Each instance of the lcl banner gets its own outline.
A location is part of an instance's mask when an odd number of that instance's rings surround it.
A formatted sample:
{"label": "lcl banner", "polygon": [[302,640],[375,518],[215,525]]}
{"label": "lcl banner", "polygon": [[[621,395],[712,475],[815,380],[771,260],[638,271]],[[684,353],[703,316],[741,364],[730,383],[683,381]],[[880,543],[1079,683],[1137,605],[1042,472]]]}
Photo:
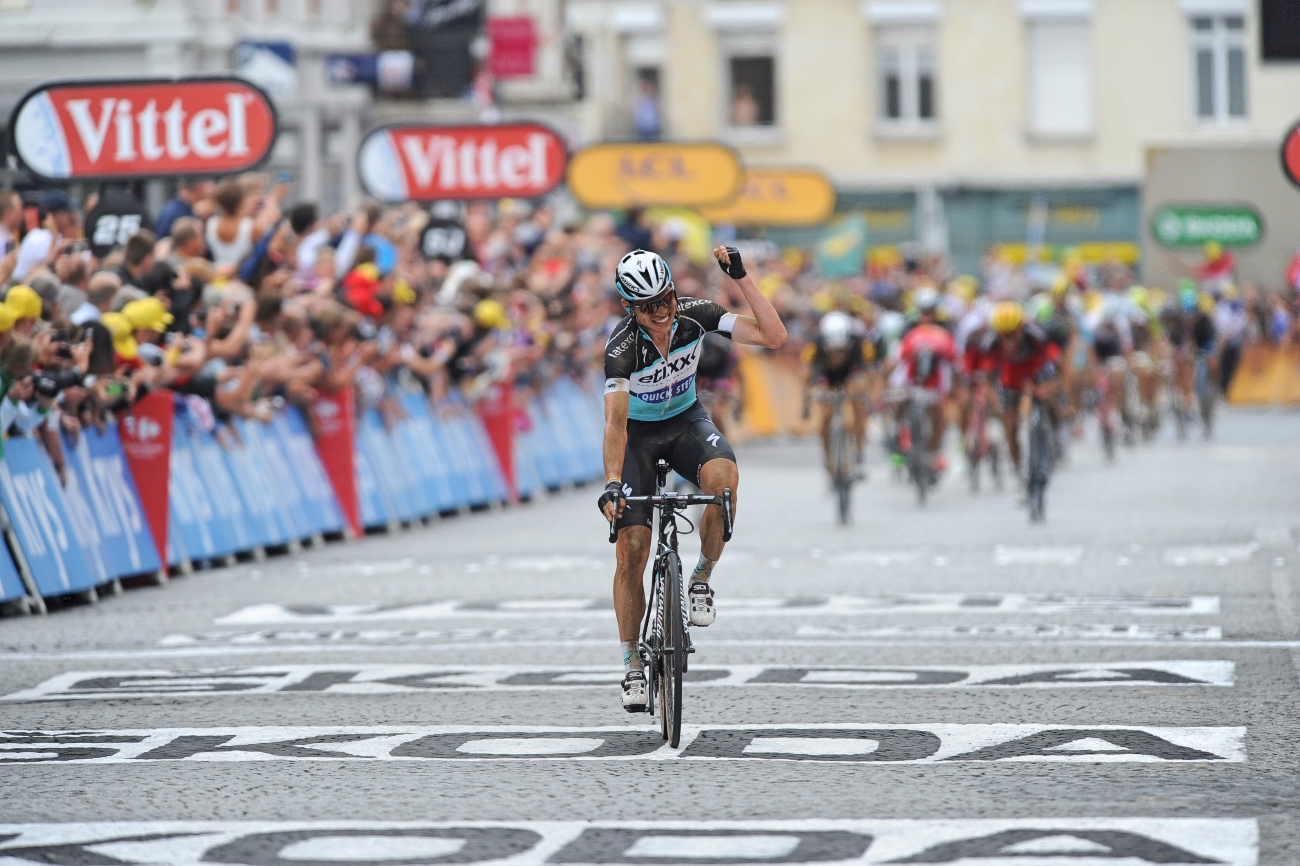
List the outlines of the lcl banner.
{"label": "lcl banner", "polygon": [[744,169],[739,153],[726,145],[708,142],[696,143],[656,142],[619,144],[605,143],[585,147],[572,157],[567,178],[570,190],[580,204],[591,209],[618,209],[639,206],[717,206],[728,204],[740,191],[744,177]]}
{"label": "lcl banner", "polygon": [[46,83],[24,95],[9,121],[11,148],[28,170],[48,180],[230,174],[254,168],[268,156],[277,136],[277,120],[273,106],[263,91],[246,81],[227,78],[65,81]]}
{"label": "lcl banner", "polygon": [[530,198],[540,196],[555,188],[564,178],[567,161],[567,145],[554,131],[537,123],[460,126],[396,125],[379,128],[367,134],[358,154],[360,179],[368,194],[389,202],[455,199]]}
{"label": "lcl banner", "polygon": [[712,224],[784,226],[816,225],[827,221],[834,212],[836,197],[834,186],[822,172],[812,169],[749,168],[746,172],[744,185],[740,193],[730,204],[720,207],[700,207],[700,214]]}

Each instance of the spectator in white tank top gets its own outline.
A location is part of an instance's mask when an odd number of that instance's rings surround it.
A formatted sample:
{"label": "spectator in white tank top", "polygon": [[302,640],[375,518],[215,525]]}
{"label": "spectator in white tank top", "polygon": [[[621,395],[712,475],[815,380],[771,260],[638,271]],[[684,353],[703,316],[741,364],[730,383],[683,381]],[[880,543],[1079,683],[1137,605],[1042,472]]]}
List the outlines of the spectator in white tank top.
{"label": "spectator in white tank top", "polygon": [[288,191],[285,187],[278,187],[262,201],[255,215],[251,211],[257,208],[258,202],[248,197],[238,181],[232,179],[224,182],[218,187],[215,197],[219,212],[208,220],[205,232],[205,239],[217,269],[233,273],[248,256],[267,231],[278,223],[281,217],[280,202]]}

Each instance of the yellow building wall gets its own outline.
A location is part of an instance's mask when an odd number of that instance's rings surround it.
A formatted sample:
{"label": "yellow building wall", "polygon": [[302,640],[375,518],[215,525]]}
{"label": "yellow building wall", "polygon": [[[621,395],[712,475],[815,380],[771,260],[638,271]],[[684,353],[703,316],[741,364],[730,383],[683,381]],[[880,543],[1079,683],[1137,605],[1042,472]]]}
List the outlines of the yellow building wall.
{"label": "yellow building wall", "polygon": [[[844,184],[1136,182],[1144,175],[1143,155],[1150,142],[1277,138],[1300,114],[1300,67],[1258,65],[1258,20],[1249,19],[1249,121],[1227,127],[1201,126],[1191,116],[1189,24],[1177,0],[1096,0],[1091,21],[1094,133],[1088,138],[1064,141],[1035,140],[1026,129],[1028,25],[1017,0],[942,0],[943,16],[937,24],[940,133],[932,139],[890,138],[876,134],[876,57],[873,27],[864,17],[860,0],[785,0],[783,24],[778,32],[777,113],[781,136],[773,143],[738,147],[751,164],[806,164],[820,166]],[[666,52],[663,99],[669,128],[675,138],[724,138],[725,73],[717,34],[706,22],[702,1],[674,0],[664,5]]]}

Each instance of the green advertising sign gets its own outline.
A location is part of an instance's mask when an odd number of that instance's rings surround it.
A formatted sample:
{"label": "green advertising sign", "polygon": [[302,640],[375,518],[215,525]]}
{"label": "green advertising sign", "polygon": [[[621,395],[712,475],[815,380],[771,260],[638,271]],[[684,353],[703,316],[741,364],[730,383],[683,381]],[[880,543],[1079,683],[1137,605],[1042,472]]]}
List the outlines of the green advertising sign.
{"label": "green advertising sign", "polygon": [[1213,241],[1225,246],[1244,247],[1258,243],[1263,235],[1263,221],[1258,211],[1248,206],[1167,206],[1159,209],[1152,218],[1151,228],[1153,236],[1165,247],[1198,246]]}

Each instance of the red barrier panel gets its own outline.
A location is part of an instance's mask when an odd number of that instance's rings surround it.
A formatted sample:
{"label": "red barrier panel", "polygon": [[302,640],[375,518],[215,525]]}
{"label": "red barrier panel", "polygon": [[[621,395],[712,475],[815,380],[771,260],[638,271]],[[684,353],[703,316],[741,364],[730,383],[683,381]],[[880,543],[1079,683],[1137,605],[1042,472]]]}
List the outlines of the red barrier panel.
{"label": "red barrier panel", "polygon": [[509,383],[497,383],[490,387],[478,404],[477,409],[497,458],[506,482],[509,501],[514,504],[519,501],[516,483],[514,461],[514,435],[517,412],[514,402],[513,386]]}
{"label": "red barrier panel", "polygon": [[349,387],[333,393],[323,393],[313,405],[311,410],[315,425],[315,443],[318,454],[332,485],[348,528],[355,538],[363,534],[356,481],[355,454],[355,425],[353,392]]}
{"label": "red barrier panel", "polygon": [[119,432],[125,457],[135,480],[140,499],[158,551],[158,557],[161,562],[167,562],[167,544],[170,460],[174,412],[173,393],[167,389],[152,392],[134,404],[122,417],[119,423]]}

